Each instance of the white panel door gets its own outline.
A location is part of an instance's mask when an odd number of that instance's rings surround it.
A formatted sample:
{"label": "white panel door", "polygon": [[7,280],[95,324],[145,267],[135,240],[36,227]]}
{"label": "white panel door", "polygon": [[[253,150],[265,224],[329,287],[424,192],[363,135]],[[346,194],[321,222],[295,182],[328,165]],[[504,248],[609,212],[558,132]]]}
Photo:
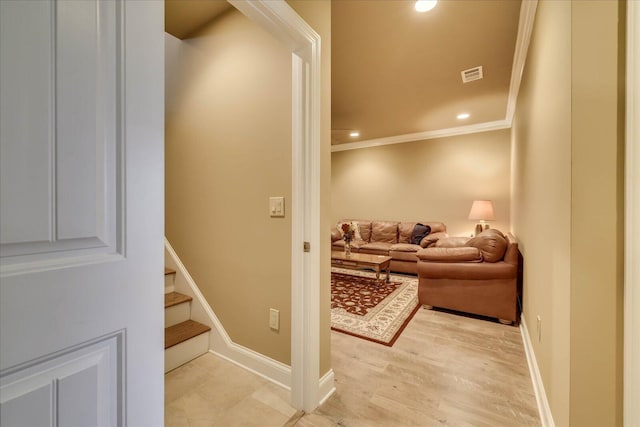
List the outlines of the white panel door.
{"label": "white panel door", "polygon": [[163,2],[126,0],[0,0],[0,426],[158,426],[163,424],[163,323],[164,59]]}

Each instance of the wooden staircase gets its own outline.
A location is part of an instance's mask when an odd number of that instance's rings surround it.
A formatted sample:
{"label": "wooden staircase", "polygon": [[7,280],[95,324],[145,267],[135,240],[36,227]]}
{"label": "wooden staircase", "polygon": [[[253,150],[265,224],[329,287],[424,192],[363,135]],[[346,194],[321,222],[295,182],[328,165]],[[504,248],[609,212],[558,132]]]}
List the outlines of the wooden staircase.
{"label": "wooden staircase", "polygon": [[191,311],[192,297],[174,291],[176,271],[165,267],[165,372],[172,370],[207,352],[209,348],[209,335],[210,327],[191,319]]}

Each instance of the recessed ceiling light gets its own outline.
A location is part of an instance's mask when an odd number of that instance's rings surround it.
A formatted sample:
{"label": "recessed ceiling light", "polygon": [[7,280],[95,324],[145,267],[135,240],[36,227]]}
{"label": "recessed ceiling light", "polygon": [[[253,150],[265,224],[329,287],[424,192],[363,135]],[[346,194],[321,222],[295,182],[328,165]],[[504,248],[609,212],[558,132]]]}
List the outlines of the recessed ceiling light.
{"label": "recessed ceiling light", "polygon": [[470,117],[470,114],[468,113],[462,113],[458,115],[457,114],[457,119],[460,120],[464,120]]}
{"label": "recessed ceiling light", "polygon": [[357,131],[354,131],[350,132],[349,136],[352,137],[359,137],[360,135],[361,134]]}
{"label": "recessed ceiling light", "polygon": [[417,0],[415,4],[415,10],[419,12],[425,12],[429,11],[435,7],[437,3],[437,0]]}

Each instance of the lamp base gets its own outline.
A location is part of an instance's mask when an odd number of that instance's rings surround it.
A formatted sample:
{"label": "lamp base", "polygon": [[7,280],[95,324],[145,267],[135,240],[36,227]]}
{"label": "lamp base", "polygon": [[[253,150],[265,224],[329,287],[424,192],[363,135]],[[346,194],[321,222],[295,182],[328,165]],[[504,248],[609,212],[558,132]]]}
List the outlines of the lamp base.
{"label": "lamp base", "polygon": [[488,223],[482,222],[481,223],[477,223],[475,229],[475,236],[476,236],[482,232],[490,228]]}

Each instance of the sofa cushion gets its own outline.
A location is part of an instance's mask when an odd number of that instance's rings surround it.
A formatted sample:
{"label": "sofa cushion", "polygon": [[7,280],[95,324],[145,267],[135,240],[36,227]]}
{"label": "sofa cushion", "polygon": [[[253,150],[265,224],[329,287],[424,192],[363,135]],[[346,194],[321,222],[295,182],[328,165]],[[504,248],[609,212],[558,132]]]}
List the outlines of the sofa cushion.
{"label": "sofa cushion", "polygon": [[447,237],[438,240],[434,246],[437,247],[449,248],[462,247],[467,246],[467,242],[471,239],[467,237]]}
{"label": "sofa cushion", "polygon": [[435,244],[439,239],[448,237],[447,233],[443,232],[432,232],[421,240],[420,245],[422,248],[426,248],[431,246]]}
{"label": "sofa cushion", "polygon": [[493,229],[489,229],[482,232],[467,242],[467,246],[478,248],[482,254],[484,261],[494,263],[503,259],[507,246],[507,241],[503,234],[499,230]]}
{"label": "sofa cushion", "polygon": [[[397,251],[391,250],[389,251],[389,255],[393,260],[402,261],[406,261],[417,262],[418,260],[417,256],[416,255],[417,251],[408,252],[404,251]],[[418,246],[418,248],[420,248],[421,249],[422,248]]]}
{"label": "sofa cushion", "polygon": [[398,243],[398,222],[382,221],[372,221],[372,227],[371,242],[382,242],[394,244],[394,243]]}
{"label": "sofa cushion", "polygon": [[417,262],[418,259],[416,255],[417,251],[421,250],[422,246],[404,243],[399,243],[391,246],[389,251],[389,255],[393,260]]}
{"label": "sofa cushion", "polygon": [[480,249],[473,247],[434,247],[422,249],[416,254],[421,261],[440,262],[482,262],[483,258]]}
{"label": "sofa cushion", "polygon": [[383,251],[389,251],[390,249],[393,245],[392,243],[384,242],[369,242],[371,243],[366,243],[361,246],[362,249],[367,249]]}
{"label": "sofa cushion", "polygon": [[444,223],[440,222],[427,222],[425,221],[420,223],[427,225],[431,228],[431,233],[444,232],[446,232],[446,227]]}
{"label": "sofa cushion", "polygon": [[[357,251],[364,245],[368,243],[362,240],[353,240],[351,243],[351,249]],[[344,240],[337,240],[339,241],[334,241],[332,244],[332,249],[343,250],[344,250],[345,243]]]}
{"label": "sofa cushion", "polygon": [[388,255],[389,250],[392,245],[391,243],[381,242],[370,242],[372,243],[367,243],[361,246],[359,252],[372,254],[379,255]]}
{"label": "sofa cushion", "polygon": [[414,229],[417,223],[415,222],[400,222],[398,225],[398,243],[411,243],[411,236]]}
{"label": "sofa cushion", "polygon": [[421,246],[407,243],[399,243],[395,244],[392,244],[388,251],[407,252],[416,252],[422,248]]}

